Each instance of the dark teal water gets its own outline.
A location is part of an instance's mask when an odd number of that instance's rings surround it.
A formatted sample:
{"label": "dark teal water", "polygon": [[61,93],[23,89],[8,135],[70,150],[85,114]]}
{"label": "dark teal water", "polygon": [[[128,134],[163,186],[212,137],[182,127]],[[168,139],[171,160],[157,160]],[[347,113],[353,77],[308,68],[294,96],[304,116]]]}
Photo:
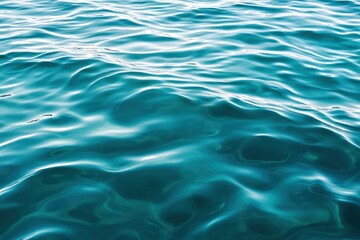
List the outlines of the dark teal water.
{"label": "dark teal water", "polygon": [[148,239],[210,240],[275,239],[360,239],[360,2],[356,0],[311,0],[295,1],[271,0],[248,1],[236,0],[207,1],[175,0],[122,1],[108,0],[0,0],[0,240],[71,239],[107,239],[111,240]]}

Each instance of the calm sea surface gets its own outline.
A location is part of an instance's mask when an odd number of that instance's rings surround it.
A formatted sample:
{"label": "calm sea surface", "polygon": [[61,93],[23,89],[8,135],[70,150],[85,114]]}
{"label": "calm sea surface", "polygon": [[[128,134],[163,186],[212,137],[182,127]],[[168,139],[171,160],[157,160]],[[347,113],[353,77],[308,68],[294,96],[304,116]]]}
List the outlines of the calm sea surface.
{"label": "calm sea surface", "polygon": [[360,239],[360,0],[222,0],[216,1],[196,0],[0,0],[0,240],[180,240],[313,239]]}

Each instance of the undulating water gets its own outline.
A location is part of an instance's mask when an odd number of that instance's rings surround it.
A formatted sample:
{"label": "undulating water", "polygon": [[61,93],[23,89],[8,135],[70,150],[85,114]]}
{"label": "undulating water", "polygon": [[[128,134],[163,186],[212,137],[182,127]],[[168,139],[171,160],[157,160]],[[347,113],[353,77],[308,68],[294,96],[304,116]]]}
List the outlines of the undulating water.
{"label": "undulating water", "polygon": [[238,240],[247,239],[360,239],[360,0],[223,0],[219,1],[171,0],[0,0],[0,238],[5,240],[64,239],[120,239]]}

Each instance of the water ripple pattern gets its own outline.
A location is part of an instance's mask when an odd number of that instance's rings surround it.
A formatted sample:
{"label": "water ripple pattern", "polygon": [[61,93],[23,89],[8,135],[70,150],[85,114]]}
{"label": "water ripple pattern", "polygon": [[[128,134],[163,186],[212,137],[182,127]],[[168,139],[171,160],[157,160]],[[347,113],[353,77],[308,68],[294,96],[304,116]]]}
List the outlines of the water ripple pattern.
{"label": "water ripple pattern", "polygon": [[356,0],[256,0],[147,0],[0,0],[0,240],[35,240],[42,239],[179,240],[314,239],[360,239],[360,2]]}

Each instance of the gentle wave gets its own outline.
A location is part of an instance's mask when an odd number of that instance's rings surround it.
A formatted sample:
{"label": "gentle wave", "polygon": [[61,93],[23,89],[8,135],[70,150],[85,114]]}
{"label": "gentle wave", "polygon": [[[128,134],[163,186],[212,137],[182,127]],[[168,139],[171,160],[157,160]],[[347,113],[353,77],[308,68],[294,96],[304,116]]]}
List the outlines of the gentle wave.
{"label": "gentle wave", "polygon": [[248,239],[359,239],[360,189],[359,185],[360,153],[360,74],[360,3],[355,0],[331,1],[284,1],[280,0],[242,1],[223,0],[219,1],[162,0],[140,1],[70,1],[5,0],[0,2],[0,166],[0,239]]}

